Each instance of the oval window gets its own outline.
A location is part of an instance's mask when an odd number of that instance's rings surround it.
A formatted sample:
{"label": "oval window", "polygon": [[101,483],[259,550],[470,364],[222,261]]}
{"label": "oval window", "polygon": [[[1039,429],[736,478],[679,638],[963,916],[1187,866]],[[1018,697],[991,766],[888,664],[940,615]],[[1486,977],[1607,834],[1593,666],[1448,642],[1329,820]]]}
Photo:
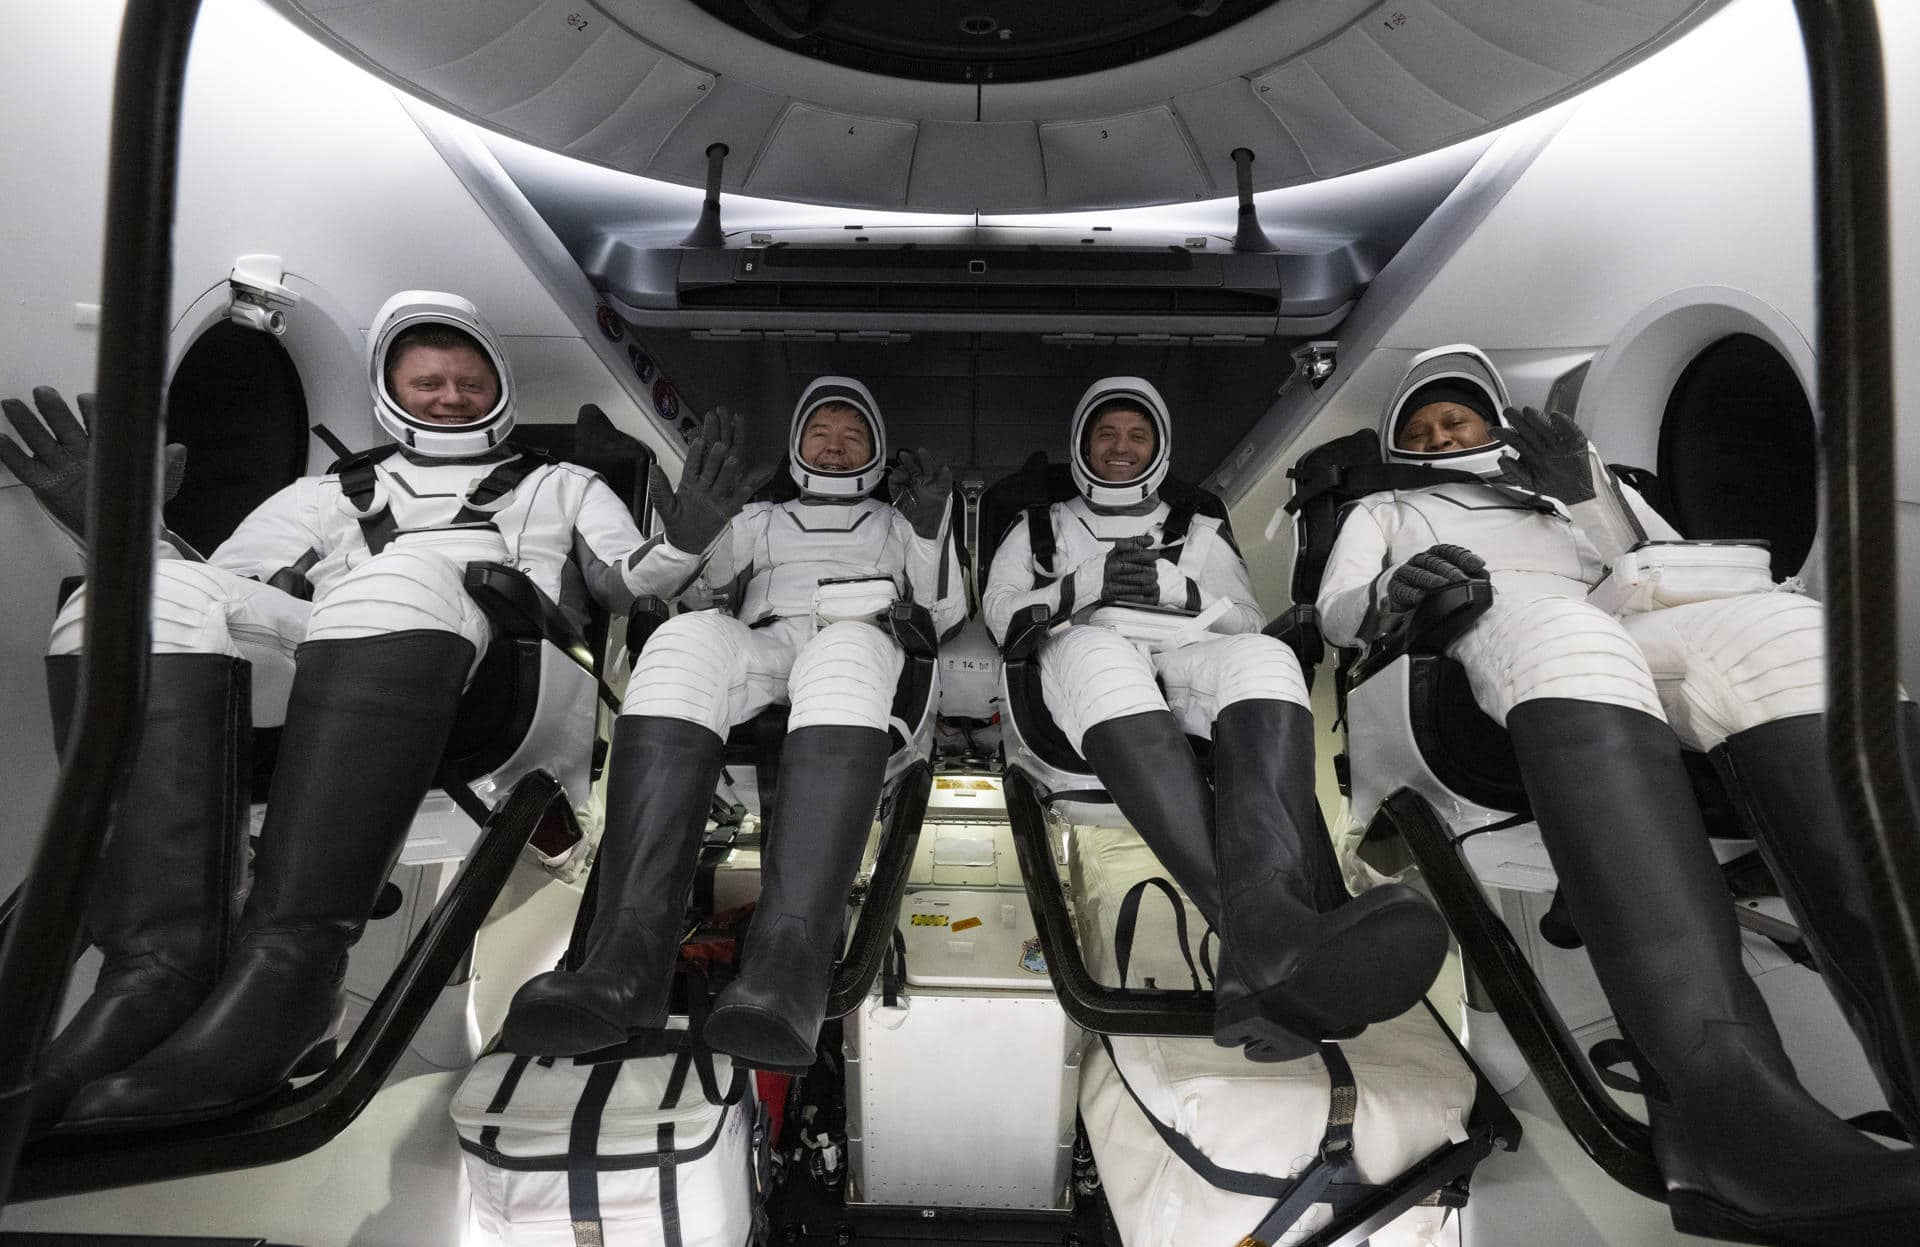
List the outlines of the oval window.
{"label": "oval window", "polygon": [[1686,367],[1672,390],[1660,428],[1658,472],[1668,491],[1676,527],[1689,539],[1764,538],[1771,544],[1773,573],[1780,578],[1798,572],[1811,549],[1817,527],[1818,437],[1810,403],[1789,361],[1769,344],[1753,334],[1733,334],[1709,345]]}
{"label": "oval window", "polygon": [[167,440],[188,447],[187,467],[180,491],[164,512],[168,526],[202,552],[210,554],[258,504],[302,474],[307,459],[308,414],[302,386],[291,357],[275,336],[221,320],[197,338],[177,368],[167,394]]}

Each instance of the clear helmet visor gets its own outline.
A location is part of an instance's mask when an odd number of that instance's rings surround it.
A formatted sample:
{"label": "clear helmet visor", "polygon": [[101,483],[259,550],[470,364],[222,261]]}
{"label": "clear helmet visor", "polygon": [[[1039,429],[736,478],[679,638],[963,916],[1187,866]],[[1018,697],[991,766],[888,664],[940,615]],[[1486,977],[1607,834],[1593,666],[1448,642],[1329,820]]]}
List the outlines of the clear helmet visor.
{"label": "clear helmet visor", "polygon": [[1379,435],[1385,461],[1429,465],[1490,477],[1498,474],[1502,460],[1512,455],[1510,449],[1496,439],[1476,445],[1435,450],[1414,450],[1401,445],[1401,437],[1415,414],[1437,403],[1457,404],[1479,416],[1490,433],[1505,427],[1504,411],[1511,404],[1502,378],[1484,353],[1469,345],[1452,345],[1423,353],[1415,358],[1383,414]]}
{"label": "clear helmet visor", "polygon": [[[514,386],[502,341],[469,301],[445,292],[407,291],[394,295],[377,315],[369,339],[368,379],[378,423],[401,444],[421,454],[436,457],[463,457],[485,453],[504,441],[514,424]],[[455,424],[422,418],[410,412],[392,384],[396,365],[403,367],[410,352],[415,346],[449,350],[466,348],[479,352],[498,388],[490,404],[470,418]]]}
{"label": "clear helmet visor", "polygon": [[[811,382],[796,404],[790,427],[789,444],[790,473],[803,494],[829,498],[856,498],[870,495],[878,486],[884,474],[886,447],[885,427],[871,392],[860,382],[849,377],[826,376]],[[865,463],[857,465],[826,464],[816,467],[805,460],[805,435],[812,419],[824,409],[830,409],[822,419],[834,419],[834,410],[849,409],[863,420],[870,440],[870,455]]]}
{"label": "clear helmet visor", "polygon": [[[1167,475],[1171,454],[1171,424],[1167,405],[1155,386],[1141,377],[1119,376],[1104,378],[1090,386],[1076,406],[1069,442],[1070,468],[1076,487],[1091,504],[1108,507],[1125,507],[1145,501],[1156,493]],[[1119,458],[1139,460],[1137,468],[1124,480],[1107,480],[1124,466],[1118,462],[1098,464],[1090,461],[1092,432],[1106,414],[1123,408],[1139,413],[1153,426],[1153,446],[1144,459],[1129,450],[1120,452]]]}

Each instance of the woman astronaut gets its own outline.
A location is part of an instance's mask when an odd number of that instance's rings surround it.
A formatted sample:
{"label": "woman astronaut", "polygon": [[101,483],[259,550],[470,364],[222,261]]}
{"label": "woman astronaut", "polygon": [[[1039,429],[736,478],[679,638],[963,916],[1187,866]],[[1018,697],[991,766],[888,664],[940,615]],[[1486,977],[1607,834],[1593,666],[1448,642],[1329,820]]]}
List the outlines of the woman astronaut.
{"label": "woman astronaut", "polygon": [[[1389,885],[1349,901],[1315,807],[1312,715],[1300,666],[1288,647],[1265,635],[1247,571],[1221,520],[1171,506],[1158,495],[1170,464],[1170,422],[1164,401],[1149,381],[1111,376],[1088,388],[1071,424],[1071,471],[1080,495],[1050,508],[1054,553],[1043,567],[1025,523],[1015,523],[994,556],[982,606],[988,628],[1001,639],[1016,610],[1042,603],[1063,626],[1040,651],[1041,690],[1049,711],[1125,814],[1219,934],[1222,949],[1215,984],[1215,1042],[1243,1046],[1254,1060],[1278,1061],[1308,1055],[1322,1039],[1348,1036],[1412,1007],[1435,978],[1447,945],[1447,929],[1428,903],[1407,888]],[[1099,615],[1083,624],[1103,603],[1213,614],[1212,635],[1148,653]],[[1216,772],[1212,791],[1185,736],[1211,736]]]}
{"label": "woman astronaut", "polygon": [[[106,954],[94,993],[40,1058],[35,1118],[91,1125],[209,1117],[265,1095],[332,1045],[347,951],[360,934],[442,755],[464,685],[489,639],[489,624],[462,586],[463,565],[474,559],[516,563],[564,610],[579,583],[610,610],[678,586],[678,569],[646,547],[624,504],[591,472],[521,453],[505,441],[515,419],[514,385],[499,338],[464,298],[410,290],[388,300],[371,329],[368,379],[377,420],[399,443],[355,457],[343,472],[299,479],[256,508],[206,561],[164,556],[157,565],[146,728],[87,914],[90,937]],[[47,428],[16,399],[5,410],[32,455],[0,436],[0,455],[62,525],[79,536],[85,491],[86,434],[54,391],[35,391]],[[235,927],[229,919],[247,810],[247,745],[252,720],[283,721],[284,728],[251,890]],[[74,703],[87,597],[83,588],[57,613],[47,665],[56,736],[63,745]]]}
{"label": "woman astronaut", "polygon": [[758,1068],[803,1069],[811,1064],[842,929],[845,900],[868,836],[887,761],[890,707],[905,658],[897,643],[873,621],[902,594],[928,607],[942,635],[965,617],[964,590],[948,526],[951,474],[923,452],[905,452],[889,479],[893,505],[872,498],[885,470],[885,429],[872,394],[854,379],[828,376],[810,383],[794,409],[789,438],[790,471],[802,494],[797,500],[715,508],[680,498],[665,518],[671,557],[718,589],[733,584],[734,615],[704,610],[671,618],[646,642],[614,729],[599,898],[581,968],[538,975],[516,993],[503,1030],[503,1046],[521,1052],[563,1056],[602,1048],[664,1024],[683,914],[728,731],[776,701],[792,705],[780,767],[779,808],[739,977],[722,992],[705,1026],[705,1042]]}
{"label": "woman astronaut", "polygon": [[1622,501],[1651,539],[1679,538],[1634,492],[1611,478],[1570,418],[1509,410],[1503,385],[1487,359],[1471,347],[1446,347],[1419,357],[1386,412],[1380,436],[1389,461],[1433,465],[1486,479],[1368,495],[1347,512],[1317,598],[1325,637],[1343,647],[1368,639],[1448,582],[1491,580],[1494,604],[1450,646],[1483,710],[1509,730],[1543,838],[1597,973],[1643,1063],[1656,1151],[1679,1229],[1771,1227],[1779,1242],[1911,1242],[1920,1226],[1920,1163],[1877,1145],[1825,1110],[1799,1086],[1764,1003],[1742,966],[1739,936],[1679,749],[1706,750],[1743,799],[1747,820],[1844,1011],[1863,1040],[1894,1108],[1911,1132],[1920,1122],[1891,1018],[1877,1005],[1881,980],[1868,913],[1867,880],[1847,841],[1825,764],[1822,608],[1788,591],[1725,597],[1615,617],[1584,600],[1605,573],[1609,510]]}

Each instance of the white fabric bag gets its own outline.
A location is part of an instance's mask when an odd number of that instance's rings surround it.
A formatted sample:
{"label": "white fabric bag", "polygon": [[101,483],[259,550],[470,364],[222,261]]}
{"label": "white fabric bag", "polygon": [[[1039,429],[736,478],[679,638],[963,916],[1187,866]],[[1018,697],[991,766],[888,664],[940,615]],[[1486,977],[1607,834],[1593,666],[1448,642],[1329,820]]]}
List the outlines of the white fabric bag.
{"label": "white fabric bag", "polygon": [[715,1087],[707,1087],[690,1050],[593,1064],[496,1052],[480,1058],[451,1104],[472,1195],[471,1223],[476,1240],[492,1247],[743,1247],[752,1235],[759,1202],[756,1164],[762,1130],[745,1070],[736,1073],[725,1056],[712,1057]]}
{"label": "white fabric bag", "polygon": [[1641,543],[1617,557],[1605,577],[1587,596],[1588,603],[1617,616],[1726,597],[1774,592],[1777,587],[1771,574],[1770,551],[1765,543],[1718,541],[1652,541]]}

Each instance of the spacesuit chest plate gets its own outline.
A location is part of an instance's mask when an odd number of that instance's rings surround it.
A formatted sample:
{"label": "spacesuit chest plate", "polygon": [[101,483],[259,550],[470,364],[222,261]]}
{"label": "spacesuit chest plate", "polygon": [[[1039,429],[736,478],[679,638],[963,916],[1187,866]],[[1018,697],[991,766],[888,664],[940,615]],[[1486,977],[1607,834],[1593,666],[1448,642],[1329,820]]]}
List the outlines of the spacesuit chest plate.
{"label": "spacesuit chest plate", "polygon": [[756,536],[750,576],[737,611],[738,617],[749,622],[811,614],[817,587],[824,580],[882,575],[893,579],[897,588],[904,588],[905,543],[895,531],[893,507],[869,498],[848,502],[789,501],[770,508],[764,526]]}

